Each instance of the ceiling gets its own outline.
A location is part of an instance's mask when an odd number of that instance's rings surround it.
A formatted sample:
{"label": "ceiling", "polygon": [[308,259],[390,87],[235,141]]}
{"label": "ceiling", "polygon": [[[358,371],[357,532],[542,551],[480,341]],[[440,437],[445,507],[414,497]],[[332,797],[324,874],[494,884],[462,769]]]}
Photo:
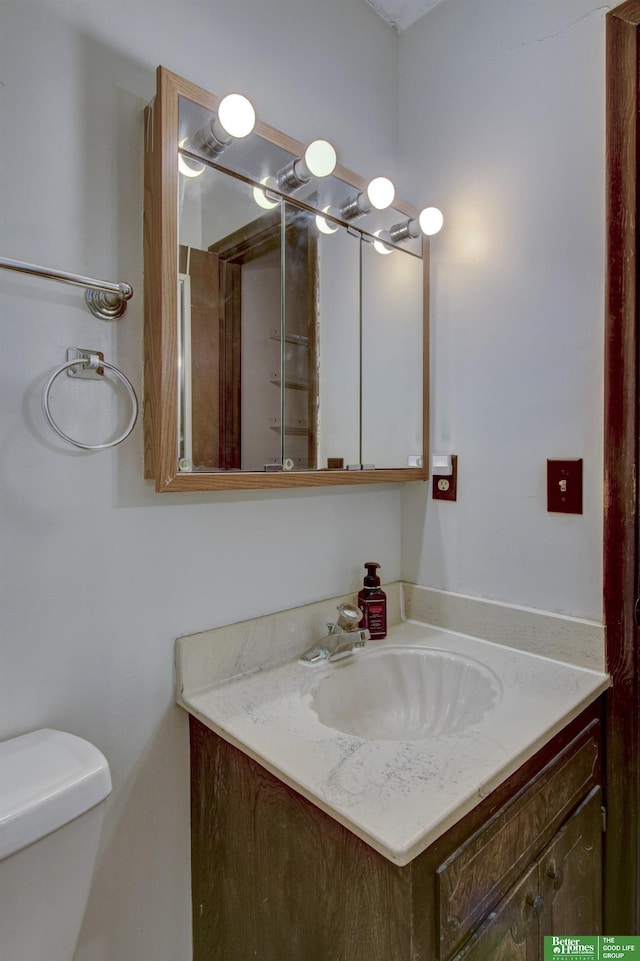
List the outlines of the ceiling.
{"label": "ceiling", "polygon": [[431,8],[442,0],[367,0],[370,6],[389,24],[399,32],[403,31],[417,20]]}

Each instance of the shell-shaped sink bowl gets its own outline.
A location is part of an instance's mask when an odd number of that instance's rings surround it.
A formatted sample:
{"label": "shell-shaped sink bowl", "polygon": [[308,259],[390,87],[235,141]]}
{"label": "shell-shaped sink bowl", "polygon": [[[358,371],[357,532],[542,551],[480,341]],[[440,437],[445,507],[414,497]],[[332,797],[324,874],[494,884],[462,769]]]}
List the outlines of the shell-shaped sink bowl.
{"label": "shell-shaped sink bowl", "polygon": [[310,706],[324,725],[351,735],[368,739],[405,740],[427,739],[459,732],[476,723],[497,704],[501,696],[501,684],[494,672],[476,660],[445,650],[398,646],[360,653],[329,668],[311,695]]}

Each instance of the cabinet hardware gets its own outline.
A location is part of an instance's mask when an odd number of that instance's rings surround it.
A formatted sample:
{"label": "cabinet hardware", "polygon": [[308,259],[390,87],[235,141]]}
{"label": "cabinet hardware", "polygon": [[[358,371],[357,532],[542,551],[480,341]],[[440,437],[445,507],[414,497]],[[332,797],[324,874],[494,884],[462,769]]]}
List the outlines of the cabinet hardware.
{"label": "cabinet hardware", "polygon": [[544,909],[544,897],[538,893],[534,898],[532,895],[527,896],[526,903],[531,906],[533,915],[535,918],[539,918]]}
{"label": "cabinet hardware", "polygon": [[554,888],[559,889],[562,885],[564,876],[563,873],[562,868],[556,868],[552,863],[547,870],[547,875],[554,883]]}
{"label": "cabinet hardware", "polygon": [[607,814],[606,809],[603,805],[601,808],[602,826],[602,831],[606,833],[607,825]]}
{"label": "cabinet hardware", "polygon": [[636,626],[640,626],[640,597],[635,599],[634,610],[634,621]]}

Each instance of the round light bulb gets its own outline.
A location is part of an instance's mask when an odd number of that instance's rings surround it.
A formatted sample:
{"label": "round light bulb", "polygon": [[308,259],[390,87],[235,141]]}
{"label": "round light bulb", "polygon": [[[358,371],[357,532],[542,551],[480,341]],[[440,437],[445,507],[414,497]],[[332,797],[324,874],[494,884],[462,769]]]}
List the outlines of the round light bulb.
{"label": "round light bulb", "polygon": [[254,108],[245,96],[238,94],[229,94],[223,98],[218,107],[218,119],[221,125],[230,136],[236,138],[242,138],[250,134],[254,127],[256,118]]}
{"label": "round light bulb", "polygon": [[395,194],[395,189],[393,184],[387,177],[377,177],[370,182],[367,188],[367,195],[370,202],[375,209],[382,210],[388,208],[394,200]]}
{"label": "round light bulb", "polygon": [[389,254],[393,252],[393,248],[383,242],[383,238],[388,237],[388,232],[381,230],[379,230],[374,233],[375,238],[380,238],[373,241],[374,250],[383,255]]}
{"label": "round light bulb", "polygon": [[[338,226],[330,222],[325,218],[319,215],[316,215],[316,224],[319,231],[327,235],[337,232]],[[321,208],[323,213],[329,213],[331,209],[330,205]]]}
{"label": "round light bulb", "polygon": [[437,207],[427,207],[420,212],[418,220],[420,227],[423,233],[429,236],[433,235],[439,232],[443,225],[444,219],[442,212]]}
{"label": "round light bulb", "polygon": [[307,148],[304,155],[304,163],[311,174],[315,177],[321,178],[329,175],[334,171],[337,161],[337,157],[336,152],[332,145],[326,140],[314,140]]}
{"label": "round light bulb", "polygon": [[[266,210],[272,209],[278,206],[279,201],[270,199],[265,190],[259,187],[253,187],[253,196],[256,203],[262,208]],[[269,177],[265,177],[260,180],[260,183],[267,187],[270,179]]]}
{"label": "round light bulb", "polygon": [[[205,169],[205,165],[204,165],[185,157],[180,153],[178,155],[178,169],[181,174],[187,177],[192,178],[196,177],[202,174]],[[188,138],[185,138],[179,142],[179,146],[182,147],[186,144]]]}

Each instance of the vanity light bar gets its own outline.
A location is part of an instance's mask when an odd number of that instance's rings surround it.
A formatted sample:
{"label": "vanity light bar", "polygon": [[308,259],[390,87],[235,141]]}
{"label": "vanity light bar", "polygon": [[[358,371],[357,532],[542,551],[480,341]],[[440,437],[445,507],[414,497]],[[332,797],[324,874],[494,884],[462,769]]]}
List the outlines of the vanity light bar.
{"label": "vanity light bar", "polygon": [[[253,131],[256,121],[255,111],[249,100],[241,94],[229,94],[220,101],[217,115],[190,137],[181,141],[180,146],[184,151],[199,153],[212,160],[221,154],[234,140],[246,137]],[[271,209],[281,201],[275,193],[270,193],[269,188],[291,194],[315,178],[323,178],[332,174],[337,164],[337,153],[327,140],[317,139],[308,144],[303,156],[292,159],[272,177],[263,177],[260,187],[253,187],[254,202],[265,209]],[[395,198],[395,188],[391,180],[383,176],[372,178],[365,190],[356,193],[344,201],[337,212],[343,221],[354,220],[374,210],[384,210],[390,207]],[[385,239],[395,243],[418,238],[421,233],[431,237],[441,229],[444,218],[439,208],[429,207],[422,210],[417,219],[410,218],[393,226],[387,231],[376,231],[375,247],[381,253],[390,253],[391,249],[384,244]],[[205,168],[193,158],[184,157],[181,152],[178,160],[180,172],[187,177],[197,177]],[[317,215],[316,219],[319,231],[329,234],[336,230],[322,215]],[[325,207],[322,213],[329,212],[331,208]]]}

